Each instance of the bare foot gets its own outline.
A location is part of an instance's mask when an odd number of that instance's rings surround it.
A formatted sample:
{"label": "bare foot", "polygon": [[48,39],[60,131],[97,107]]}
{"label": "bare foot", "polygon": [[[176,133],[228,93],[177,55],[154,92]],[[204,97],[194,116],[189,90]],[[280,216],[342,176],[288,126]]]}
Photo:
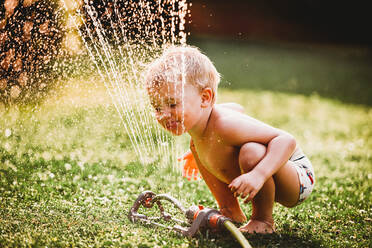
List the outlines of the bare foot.
{"label": "bare foot", "polygon": [[254,233],[269,234],[275,232],[274,224],[273,222],[265,221],[253,220],[249,220],[249,222],[244,226],[239,228],[240,231],[244,233]]}

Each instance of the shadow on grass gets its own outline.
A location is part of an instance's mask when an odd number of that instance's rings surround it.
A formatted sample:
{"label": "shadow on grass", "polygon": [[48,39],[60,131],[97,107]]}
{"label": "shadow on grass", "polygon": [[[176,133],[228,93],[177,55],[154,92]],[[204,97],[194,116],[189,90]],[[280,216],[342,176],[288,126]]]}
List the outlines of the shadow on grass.
{"label": "shadow on grass", "polygon": [[[272,234],[244,234],[244,235],[252,247],[258,248],[259,247],[285,247],[289,248],[308,247],[324,247],[324,241],[316,239],[309,233],[302,233],[299,235],[295,233],[287,233],[283,234],[277,233]],[[241,247],[237,240],[229,233],[225,231],[221,233],[215,233],[203,232],[203,234],[196,237],[197,242],[200,247],[225,247],[223,248]]]}
{"label": "shadow on grass", "polygon": [[278,91],[289,93],[297,93],[306,95],[317,94],[321,96],[339,100],[345,102],[372,106],[372,88],[370,84],[372,80],[372,49],[364,47],[347,47],[327,45],[274,43],[251,41],[240,41],[229,39],[220,39],[209,37],[193,37],[189,43],[198,47],[211,59],[222,76],[220,87],[235,89],[248,89]]}
{"label": "shadow on grass", "polygon": [[312,237],[308,234],[306,234],[302,237],[295,234],[280,234],[260,235],[256,235],[246,235],[246,237],[249,241],[253,247],[286,247],[290,248],[291,247],[295,248],[300,247],[322,247],[322,240],[317,240]]}

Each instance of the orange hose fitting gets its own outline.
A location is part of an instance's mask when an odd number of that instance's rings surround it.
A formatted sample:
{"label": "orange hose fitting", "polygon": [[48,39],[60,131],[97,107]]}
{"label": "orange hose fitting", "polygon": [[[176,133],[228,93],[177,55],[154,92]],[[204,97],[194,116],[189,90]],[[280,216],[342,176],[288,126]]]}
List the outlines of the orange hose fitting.
{"label": "orange hose fitting", "polygon": [[218,223],[217,223],[220,217],[223,217],[223,215],[219,214],[215,214],[211,216],[209,220],[209,226],[212,228],[217,229],[218,227]]}

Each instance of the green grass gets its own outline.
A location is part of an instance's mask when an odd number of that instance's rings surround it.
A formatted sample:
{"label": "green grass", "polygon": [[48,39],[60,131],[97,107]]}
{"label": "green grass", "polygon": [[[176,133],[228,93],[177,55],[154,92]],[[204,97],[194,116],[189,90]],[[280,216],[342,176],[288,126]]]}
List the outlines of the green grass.
{"label": "green grass", "polygon": [[[49,101],[35,109],[30,107],[16,108],[1,112],[0,129],[0,247],[213,247],[239,247],[229,235],[204,234],[192,239],[186,238],[165,229],[131,223],[127,217],[128,211],[139,193],[145,190],[151,190],[157,193],[168,193],[177,198],[187,207],[195,203],[216,208],[216,202],[203,182],[188,181],[180,176],[179,171],[155,162],[145,165],[135,160],[128,136],[124,131],[114,108],[108,101],[97,102],[99,92],[88,94],[96,100],[94,104],[70,104],[66,101]],[[372,108],[347,104],[313,95],[307,97],[299,95],[247,90],[225,90],[219,93],[219,102],[234,101],[244,105],[247,113],[270,124],[286,130],[294,135],[314,164],[317,182],[314,192],[308,200],[298,207],[290,209],[277,205],[274,213],[278,233],[266,236],[252,235],[246,237],[254,247],[370,247],[372,219],[371,197],[372,161]],[[249,216],[251,207],[244,204],[244,209]],[[67,94],[67,99],[74,94]]]}
{"label": "green grass", "polygon": [[[198,204],[216,208],[216,203],[203,181],[188,181],[181,176],[177,165],[172,166],[155,157],[150,164],[143,165],[136,157],[128,135],[103,86],[94,84],[96,78],[85,75],[75,76],[70,83],[65,83],[41,105],[35,106],[12,107],[8,110],[0,109],[0,247],[232,247],[240,247],[230,235],[219,235],[204,233],[193,239],[183,237],[167,230],[130,222],[126,216],[137,195],[146,189],[158,193],[169,193],[187,207]],[[282,45],[217,41],[200,39],[192,41],[210,56],[223,76],[218,102],[237,102],[244,106],[247,114],[293,134],[313,163],[316,176],[316,185],[311,197],[302,204],[291,209],[276,205],[274,215],[278,233],[271,235],[248,235],[249,242],[255,247],[371,247],[372,219],[371,195],[372,181],[372,128],[371,89],[368,85],[372,78],[370,70],[371,62],[366,51],[359,49],[333,49],[317,47],[306,48],[292,45]],[[187,149],[187,135],[177,140],[182,152]],[[243,208],[249,217],[251,207],[244,204]],[[175,154],[168,154],[166,161],[173,161]],[[156,209],[144,211],[150,215],[156,215]],[[169,136],[164,134],[164,139],[169,141]]]}

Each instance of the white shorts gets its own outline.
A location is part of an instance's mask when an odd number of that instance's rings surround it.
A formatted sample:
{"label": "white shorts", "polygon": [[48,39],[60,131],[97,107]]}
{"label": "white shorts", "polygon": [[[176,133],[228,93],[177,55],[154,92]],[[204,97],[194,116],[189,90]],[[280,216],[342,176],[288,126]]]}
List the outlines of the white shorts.
{"label": "white shorts", "polygon": [[299,179],[300,187],[299,196],[299,200],[297,204],[297,205],[303,202],[311,193],[313,189],[315,182],[314,170],[310,161],[302,151],[300,148],[296,148],[295,152],[293,154],[290,158],[289,161],[293,162],[294,165],[296,169]]}

